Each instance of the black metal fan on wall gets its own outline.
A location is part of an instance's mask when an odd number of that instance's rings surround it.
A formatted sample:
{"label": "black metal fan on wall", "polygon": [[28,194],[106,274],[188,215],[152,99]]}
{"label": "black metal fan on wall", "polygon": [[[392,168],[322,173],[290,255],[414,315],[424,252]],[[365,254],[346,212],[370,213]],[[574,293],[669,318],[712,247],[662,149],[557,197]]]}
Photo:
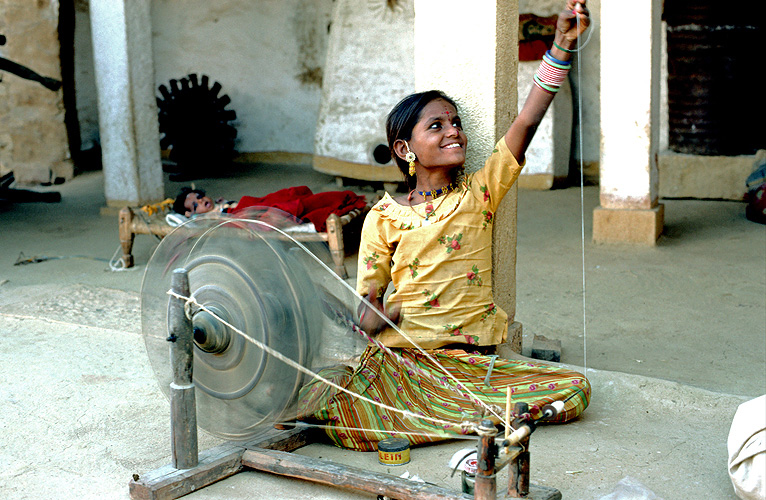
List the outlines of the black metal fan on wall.
{"label": "black metal fan on wall", "polygon": [[209,77],[205,75],[190,74],[180,80],[170,79],[169,86],[159,85],[159,91],[162,96],[157,98],[162,149],[169,151],[169,158],[174,165],[167,165],[165,169],[171,173],[171,180],[181,181],[209,176],[211,172],[221,172],[221,169],[230,164],[235,152],[234,145],[238,130],[230,123],[236,119],[236,112],[225,108],[230,104],[231,100],[227,95],[219,95],[222,88],[221,84],[215,81],[211,87]]}

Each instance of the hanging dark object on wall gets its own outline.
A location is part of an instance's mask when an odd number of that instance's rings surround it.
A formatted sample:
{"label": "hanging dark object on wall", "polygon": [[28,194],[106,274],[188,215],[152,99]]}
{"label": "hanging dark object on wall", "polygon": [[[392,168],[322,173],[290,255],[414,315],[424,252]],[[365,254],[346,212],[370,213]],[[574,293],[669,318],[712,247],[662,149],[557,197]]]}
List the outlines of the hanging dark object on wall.
{"label": "hanging dark object on wall", "polygon": [[[62,82],[53,78],[46,77],[39,74],[25,66],[0,56],[0,71],[5,71],[16,75],[24,79],[38,82],[46,88],[53,91],[57,91],[62,87]],[[5,45],[7,39],[4,35],[0,34],[0,45]],[[0,83],[2,80],[2,76],[0,73]]]}
{"label": "hanging dark object on wall", "polygon": [[210,78],[205,75],[190,74],[180,80],[170,79],[169,86],[159,85],[159,91],[162,96],[157,98],[159,113],[160,144],[163,150],[169,150],[169,158],[173,164],[165,167],[171,174],[171,180],[181,181],[209,176],[213,172],[220,173],[231,161],[234,155],[234,145],[237,134],[236,128],[231,124],[236,118],[236,111],[226,109],[232,100],[226,95],[219,95],[222,88],[221,83],[215,82],[210,86]]}

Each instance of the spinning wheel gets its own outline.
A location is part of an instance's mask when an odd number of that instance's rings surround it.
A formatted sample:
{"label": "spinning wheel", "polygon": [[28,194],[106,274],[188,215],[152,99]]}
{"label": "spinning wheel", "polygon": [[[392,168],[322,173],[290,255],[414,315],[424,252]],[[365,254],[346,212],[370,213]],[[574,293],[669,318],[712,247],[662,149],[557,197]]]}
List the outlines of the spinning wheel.
{"label": "spinning wheel", "polygon": [[[170,365],[168,334],[171,277],[175,268],[184,268],[188,274],[191,303],[185,309],[193,329],[193,380],[196,387],[197,421],[203,429],[224,439],[247,440],[273,428],[278,420],[295,418],[294,400],[306,377],[303,373],[279,360],[248,340],[241,332],[303,366],[311,368],[322,362],[329,362],[319,346],[323,335],[344,335],[337,325],[326,324],[329,318],[322,314],[322,298],[335,291],[334,304],[348,303],[348,293],[333,285],[331,273],[322,270],[322,263],[331,262],[329,252],[318,244],[309,249],[285,236],[297,224],[289,215],[271,211],[267,214],[254,212],[238,219],[196,219],[180,227],[162,240],[147,266],[142,286],[142,330],[150,362],[163,391],[169,397],[174,368]],[[266,214],[269,222],[261,222]]]}
{"label": "spinning wheel", "polygon": [[[332,262],[325,247],[308,248],[289,237],[297,223],[289,216],[270,210],[237,218],[195,219],[179,227],[163,239],[146,267],[141,296],[143,334],[150,361],[162,389],[171,401],[172,464],[133,478],[130,484],[131,499],[178,498],[247,467],[394,498],[458,500],[464,496],[444,488],[289,453],[311,441],[307,429],[275,434],[275,424],[296,418],[296,396],[310,374],[358,355],[365,344],[352,329],[360,299],[326,264]],[[502,453],[498,453],[497,428],[487,419],[478,427],[478,463],[474,497],[478,500],[496,500],[495,470],[509,463],[511,470],[508,492],[511,497],[521,496],[535,500],[554,500],[562,498],[556,489],[529,489],[527,444],[535,423],[513,421],[515,431],[505,439]],[[231,442],[201,453],[197,451],[196,425]],[[529,411],[523,402],[517,414]]]}

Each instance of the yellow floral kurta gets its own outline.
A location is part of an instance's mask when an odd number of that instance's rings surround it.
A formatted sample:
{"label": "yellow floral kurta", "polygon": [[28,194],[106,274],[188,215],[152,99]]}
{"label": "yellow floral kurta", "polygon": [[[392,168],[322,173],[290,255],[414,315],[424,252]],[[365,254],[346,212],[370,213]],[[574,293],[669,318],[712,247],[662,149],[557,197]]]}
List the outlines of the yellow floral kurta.
{"label": "yellow floral kurta", "polygon": [[[388,300],[389,304],[399,303],[401,307],[401,329],[423,348],[435,348],[456,343],[483,345],[495,345],[505,341],[508,317],[493,301],[491,275],[492,264],[491,247],[494,215],[502,198],[518,177],[521,168],[502,138],[482,169],[468,176],[459,188],[433,201],[412,206],[401,206],[387,194],[372,209],[365,219],[359,253],[357,291],[364,296],[375,286],[381,294],[390,281],[395,287]],[[390,347],[412,347],[411,343],[389,327],[378,335],[378,340]]]}
{"label": "yellow floral kurta", "polygon": [[[377,406],[314,380],[302,388],[299,398],[301,419],[327,425],[327,434],[338,446],[361,451],[374,451],[378,441],[387,437],[405,437],[414,445],[438,441],[463,433],[459,423],[479,419],[480,411],[470,400],[433,381],[422,373],[436,374],[449,385],[444,369],[487,404],[503,407],[509,392],[514,402],[527,402],[534,418],[540,418],[543,405],[556,401],[566,401],[564,409],[553,422],[564,422],[577,417],[588,405],[591,390],[587,379],[575,371],[531,362],[494,359],[465,349],[435,349],[450,344],[494,345],[503,342],[506,332],[508,316],[494,305],[491,292],[491,233],[494,214],[501,199],[516,180],[521,169],[502,139],[480,172],[467,176],[462,189],[436,199],[432,215],[425,219],[426,204],[402,207],[388,195],[378,203],[366,217],[360,251],[357,289],[363,296],[370,292],[371,285],[382,291],[391,280],[396,288],[388,302],[398,301],[402,307],[401,328],[422,347],[433,349],[437,363],[413,349],[409,342],[391,329],[385,330],[376,337],[410,363],[404,366],[393,356],[370,344],[355,368],[344,366],[325,369],[319,374],[352,392],[397,409],[454,423],[441,426],[428,419],[404,417],[400,413]],[[489,373],[490,385],[484,382]]]}

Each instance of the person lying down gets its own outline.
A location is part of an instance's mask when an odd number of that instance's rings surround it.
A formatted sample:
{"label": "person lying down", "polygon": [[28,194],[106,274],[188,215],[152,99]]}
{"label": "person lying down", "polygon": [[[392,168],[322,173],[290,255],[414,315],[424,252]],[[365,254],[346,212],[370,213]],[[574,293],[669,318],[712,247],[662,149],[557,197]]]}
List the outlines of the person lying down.
{"label": "person lying down", "polygon": [[349,191],[337,191],[314,193],[306,186],[297,186],[279,190],[262,197],[243,196],[236,202],[219,198],[214,201],[204,190],[185,187],[177,195],[173,204],[174,212],[187,218],[193,218],[201,215],[224,214],[239,215],[256,208],[268,208],[277,209],[305,222],[313,223],[317,232],[326,232],[326,221],[330,214],[341,216],[355,210],[362,209],[367,205],[366,198]]}

